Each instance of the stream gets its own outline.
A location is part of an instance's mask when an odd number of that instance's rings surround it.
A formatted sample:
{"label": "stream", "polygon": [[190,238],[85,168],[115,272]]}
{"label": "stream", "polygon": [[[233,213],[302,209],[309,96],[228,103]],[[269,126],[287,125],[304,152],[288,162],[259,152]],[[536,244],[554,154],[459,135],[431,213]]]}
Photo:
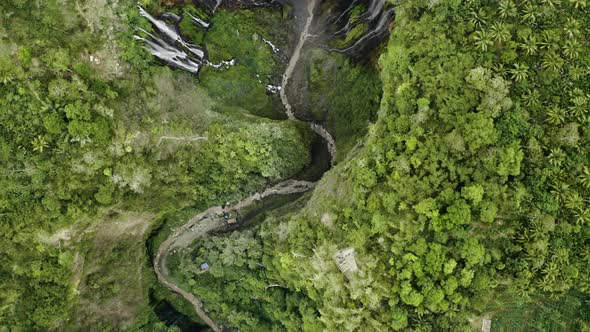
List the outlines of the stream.
{"label": "stream", "polygon": [[[237,229],[227,225],[223,218],[224,211],[240,211],[259,203],[286,195],[300,194],[314,189],[321,176],[334,165],[337,150],[333,137],[321,124],[309,122],[311,129],[321,137],[327,147],[327,154],[321,158],[330,159],[325,161],[326,167],[320,167],[321,173],[313,177],[310,181],[290,179],[279,183],[261,192],[256,193],[244,199],[225,209],[219,206],[212,207],[194,216],[183,225],[179,227],[160,245],[153,259],[154,270],[160,283],[175,293],[179,294],[192,304],[199,317],[214,331],[222,331],[227,330],[210,317],[201,300],[191,293],[182,289],[172,278],[168,269],[166,262],[168,256],[176,253],[179,249],[192,245],[194,241],[213,233],[225,232]],[[208,65],[218,68],[222,66],[228,67],[234,65],[233,59],[215,65],[208,62],[204,47],[193,45],[183,40],[175,25],[166,23],[165,18],[178,22],[178,16],[171,14],[164,14],[161,19],[156,19],[139,6],[140,14],[151,22],[155,29],[159,32],[159,37],[144,30],[140,30],[146,37],[136,36],[137,40],[142,40],[154,56],[173,67],[197,74],[201,66]],[[290,81],[301,56],[302,51],[310,36],[310,31],[314,18],[314,11],[321,0],[308,0],[297,3],[305,6],[303,11],[305,16],[304,24],[282,78],[281,87],[276,89],[280,92],[280,97],[289,121],[302,121],[295,116],[288,98],[287,91]],[[367,18],[372,20],[378,16],[373,11],[383,9],[383,0],[375,0],[376,5],[369,8],[373,12],[369,12]],[[207,28],[209,23],[190,14],[195,24],[203,28]],[[209,2],[213,13],[220,4],[222,0],[214,0]],[[265,209],[259,209],[247,217],[253,218]],[[379,29],[383,28],[382,24],[378,24]],[[171,311],[166,304],[166,311]],[[371,38],[369,33],[367,38]]]}

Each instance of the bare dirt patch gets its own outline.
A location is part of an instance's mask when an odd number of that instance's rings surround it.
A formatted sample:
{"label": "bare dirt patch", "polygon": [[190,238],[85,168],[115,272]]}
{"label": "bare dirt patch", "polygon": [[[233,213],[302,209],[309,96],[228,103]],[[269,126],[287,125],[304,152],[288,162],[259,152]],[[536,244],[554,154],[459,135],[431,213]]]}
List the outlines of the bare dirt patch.
{"label": "bare dirt patch", "polygon": [[104,241],[112,242],[121,238],[142,237],[150,225],[154,215],[153,213],[144,213],[124,211],[117,211],[115,210],[108,216],[106,221],[101,223],[96,232],[95,243],[100,246],[105,244]]}
{"label": "bare dirt patch", "polygon": [[56,247],[63,245],[69,245],[69,244],[77,231],[73,226],[59,230],[52,234],[39,234],[38,239],[43,243]]}
{"label": "bare dirt patch", "polygon": [[125,29],[124,25],[120,22],[115,12],[115,10],[118,5],[118,1],[96,0],[90,0],[86,1],[76,0],[75,5],[76,11],[91,33],[101,33],[106,36],[106,40],[102,49],[91,54],[83,54],[82,57],[92,65],[105,79],[111,79],[125,75],[126,67],[119,59],[118,55],[120,50],[116,42],[116,33]]}

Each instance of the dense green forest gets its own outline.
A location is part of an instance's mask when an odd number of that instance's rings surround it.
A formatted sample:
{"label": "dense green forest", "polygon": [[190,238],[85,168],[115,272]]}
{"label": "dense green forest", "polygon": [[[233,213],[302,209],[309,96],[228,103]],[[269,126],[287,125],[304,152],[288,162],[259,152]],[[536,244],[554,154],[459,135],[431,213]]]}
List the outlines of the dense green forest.
{"label": "dense green forest", "polygon": [[[296,104],[335,135],[339,160],[312,191],[259,215],[238,231],[209,236],[180,251],[168,265],[178,285],[202,299],[211,316],[222,325],[246,331],[424,331],[480,329],[482,318],[492,318],[492,330],[590,331],[590,5],[584,0],[427,1],[423,0],[394,0],[395,16],[388,41],[361,61],[311,45],[304,50]],[[204,30],[183,19],[178,25],[187,39],[206,46],[212,63],[239,58],[238,65],[228,68],[203,67],[198,76],[162,66],[135,37],[137,26],[150,33],[154,29],[138,12],[135,2],[99,0],[0,0],[0,331],[91,330],[177,331],[157,319],[150,296],[171,302],[178,310],[196,320],[192,307],[158,284],[149,261],[157,245],[196,212],[240,198],[305,171],[312,162],[312,147],[320,140],[303,122],[285,121],[279,96],[265,91],[265,84],[279,83],[291,45],[297,37],[290,6],[252,9],[221,9],[209,18],[213,27]],[[191,1],[141,0],[150,13],[190,11],[202,13]],[[354,248],[357,271],[341,273],[333,256],[344,248]],[[369,28],[362,24],[333,45],[342,45]],[[280,51],[276,52],[264,42],[272,39]],[[211,266],[205,274],[199,266],[204,261]]]}
{"label": "dense green forest", "polygon": [[[104,1],[15,1],[0,2],[0,161],[1,165],[0,218],[2,224],[0,242],[0,328],[21,331],[59,329],[70,325],[75,329],[100,328],[132,328],[134,320],[142,325],[141,315],[145,309],[146,278],[154,278],[143,270],[149,266],[143,248],[146,232],[161,213],[192,205],[205,206],[258,190],[269,182],[292,176],[310,163],[310,146],[316,138],[307,127],[292,122],[276,121],[256,116],[276,100],[264,93],[264,86],[241,85],[233,76],[248,68],[238,67],[214,77],[213,73],[203,73],[200,79],[156,65],[147,51],[133,39],[134,25],[149,26],[138,14],[135,4],[109,4]],[[218,89],[228,82],[234,84],[231,93],[258,97],[242,109],[227,94],[220,98]],[[253,54],[251,63],[264,63],[265,71],[279,70],[278,63],[269,61],[267,54]],[[259,27],[264,21],[252,20],[252,13],[249,21],[242,21],[243,28],[265,32]],[[263,42],[253,45],[251,41],[245,47],[262,49]],[[240,52],[229,44],[224,46],[227,52]]]}
{"label": "dense green forest", "polygon": [[[475,1],[462,3],[458,1],[398,1],[393,33],[380,61],[383,95],[377,119],[360,151],[327,174],[307,203],[271,217],[256,229],[206,239],[180,263],[180,278],[205,301],[215,316],[227,325],[253,331],[274,329],[322,331],[393,330],[469,330],[477,327],[478,318],[498,316],[498,331],[528,324],[537,330],[590,330],[588,294],[590,290],[589,157],[589,12],[584,1]],[[353,246],[360,271],[351,277],[340,274],[332,257],[336,251]],[[536,309],[522,309],[528,305],[551,308],[552,303],[570,303],[565,309],[541,311],[536,319],[514,318],[515,302],[522,316]],[[196,274],[195,265],[204,260],[213,262],[209,274]]]}

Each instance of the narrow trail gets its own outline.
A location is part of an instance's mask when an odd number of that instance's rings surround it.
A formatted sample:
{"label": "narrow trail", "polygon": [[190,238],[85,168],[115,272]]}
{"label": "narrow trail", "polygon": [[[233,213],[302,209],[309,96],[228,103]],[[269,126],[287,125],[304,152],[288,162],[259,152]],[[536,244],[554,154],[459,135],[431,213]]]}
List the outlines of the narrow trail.
{"label": "narrow trail", "polygon": [[[206,311],[201,300],[191,293],[180,288],[172,279],[166,265],[166,257],[180,248],[191,245],[195,240],[207,236],[210,232],[227,230],[228,228],[223,218],[224,211],[222,207],[216,206],[194,216],[186,223],[174,231],[159,247],[153,262],[155,272],[159,281],[172,291],[182,296],[192,304],[199,317],[216,332],[224,331],[224,327],[213,320]],[[308,0],[307,7],[307,16],[304,28],[283,76],[281,92],[280,91],[281,100],[285,107],[288,120],[299,121],[294,115],[286,93],[286,88],[300,57],[302,49],[309,35],[309,30],[314,18],[314,10],[318,0]],[[315,187],[316,182],[286,180],[260,193],[256,193],[230,207],[229,210],[241,210],[253,204],[271,196],[284,195],[307,192]],[[334,140],[327,130],[318,124],[310,123],[311,128],[326,141],[331,160],[331,166],[335,161],[336,149]]]}

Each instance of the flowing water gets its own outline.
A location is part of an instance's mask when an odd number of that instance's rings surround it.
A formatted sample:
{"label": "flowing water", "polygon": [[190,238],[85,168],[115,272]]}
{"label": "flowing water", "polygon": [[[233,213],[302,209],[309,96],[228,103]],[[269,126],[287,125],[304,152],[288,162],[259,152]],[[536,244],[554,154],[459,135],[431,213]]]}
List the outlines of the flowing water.
{"label": "flowing water", "polygon": [[[150,14],[142,7],[138,5],[140,15],[146,18],[153,26],[158,36],[139,28],[136,30],[146,36],[135,35],[135,39],[143,41],[153,56],[161,60],[170,66],[187,71],[197,75],[202,66],[210,66],[217,69],[228,68],[235,65],[235,58],[215,64],[208,61],[207,58],[205,48],[199,45],[192,44],[184,40],[177,28],[177,24],[181,21],[182,17],[172,13],[165,13],[161,15],[161,19],[156,18]],[[185,14],[191,18],[193,23],[203,29],[208,29],[210,24],[195,14],[188,12]],[[171,20],[175,24],[170,24],[165,20]]]}
{"label": "flowing water", "polygon": [[317,0],[308,0],[307,11],[307,18],[305,22],[304,28],[300,34],[298,42],[296,45],[287,67],[283,76],[280,95],[282,103],[285,107],[288,119],[292,120],[296,120],[287,96],[286,89],[288,83],[299,60],[303,46],[309,35],[309,30],[311,25],[313,21],[315,5]]}
{"label": "flowing water", "polygon": [[[373,44],[377,44],[385,38],[389,33],[389,26],[395,15],[393,6],[387,4],[386,0],[368,0],[364,1],[358,0],[352,0],[338,15],[329,20],[329,24],[342,27],[332,35],[336,38],[345,38],[350,31],[362,23],[368,25],[368,31],[355,40],[350,41],[348,45],[343,48],[329,48],[330,51],[345,53],[362,53]],[[351,12],[358,6],[366,2],[366,8],[363,14],[356,16],[351,16]]]}
{"label": "flowing water", "polygon": [[[305,43],[310,35],[309,33],[314,17],[314,12],[318,0],[307,0],[306,13],[306,20],[303,29],[300,34],[297,45],[295,47],[282,79],[282,83],[280,91],[281,100],[285,108],[287,116],[289,120],[297,120],[292,109],[292,106],[289,102],[287,92],[287,86],[291,77],[300,58],[303,47]],[[334,164],[336,156],[336,147],[334,139],[328,131],[319,124],[311,123],[310,125],[313,131],[322,137],[326,143],[330,154],[330,160],[332,166]]]}

